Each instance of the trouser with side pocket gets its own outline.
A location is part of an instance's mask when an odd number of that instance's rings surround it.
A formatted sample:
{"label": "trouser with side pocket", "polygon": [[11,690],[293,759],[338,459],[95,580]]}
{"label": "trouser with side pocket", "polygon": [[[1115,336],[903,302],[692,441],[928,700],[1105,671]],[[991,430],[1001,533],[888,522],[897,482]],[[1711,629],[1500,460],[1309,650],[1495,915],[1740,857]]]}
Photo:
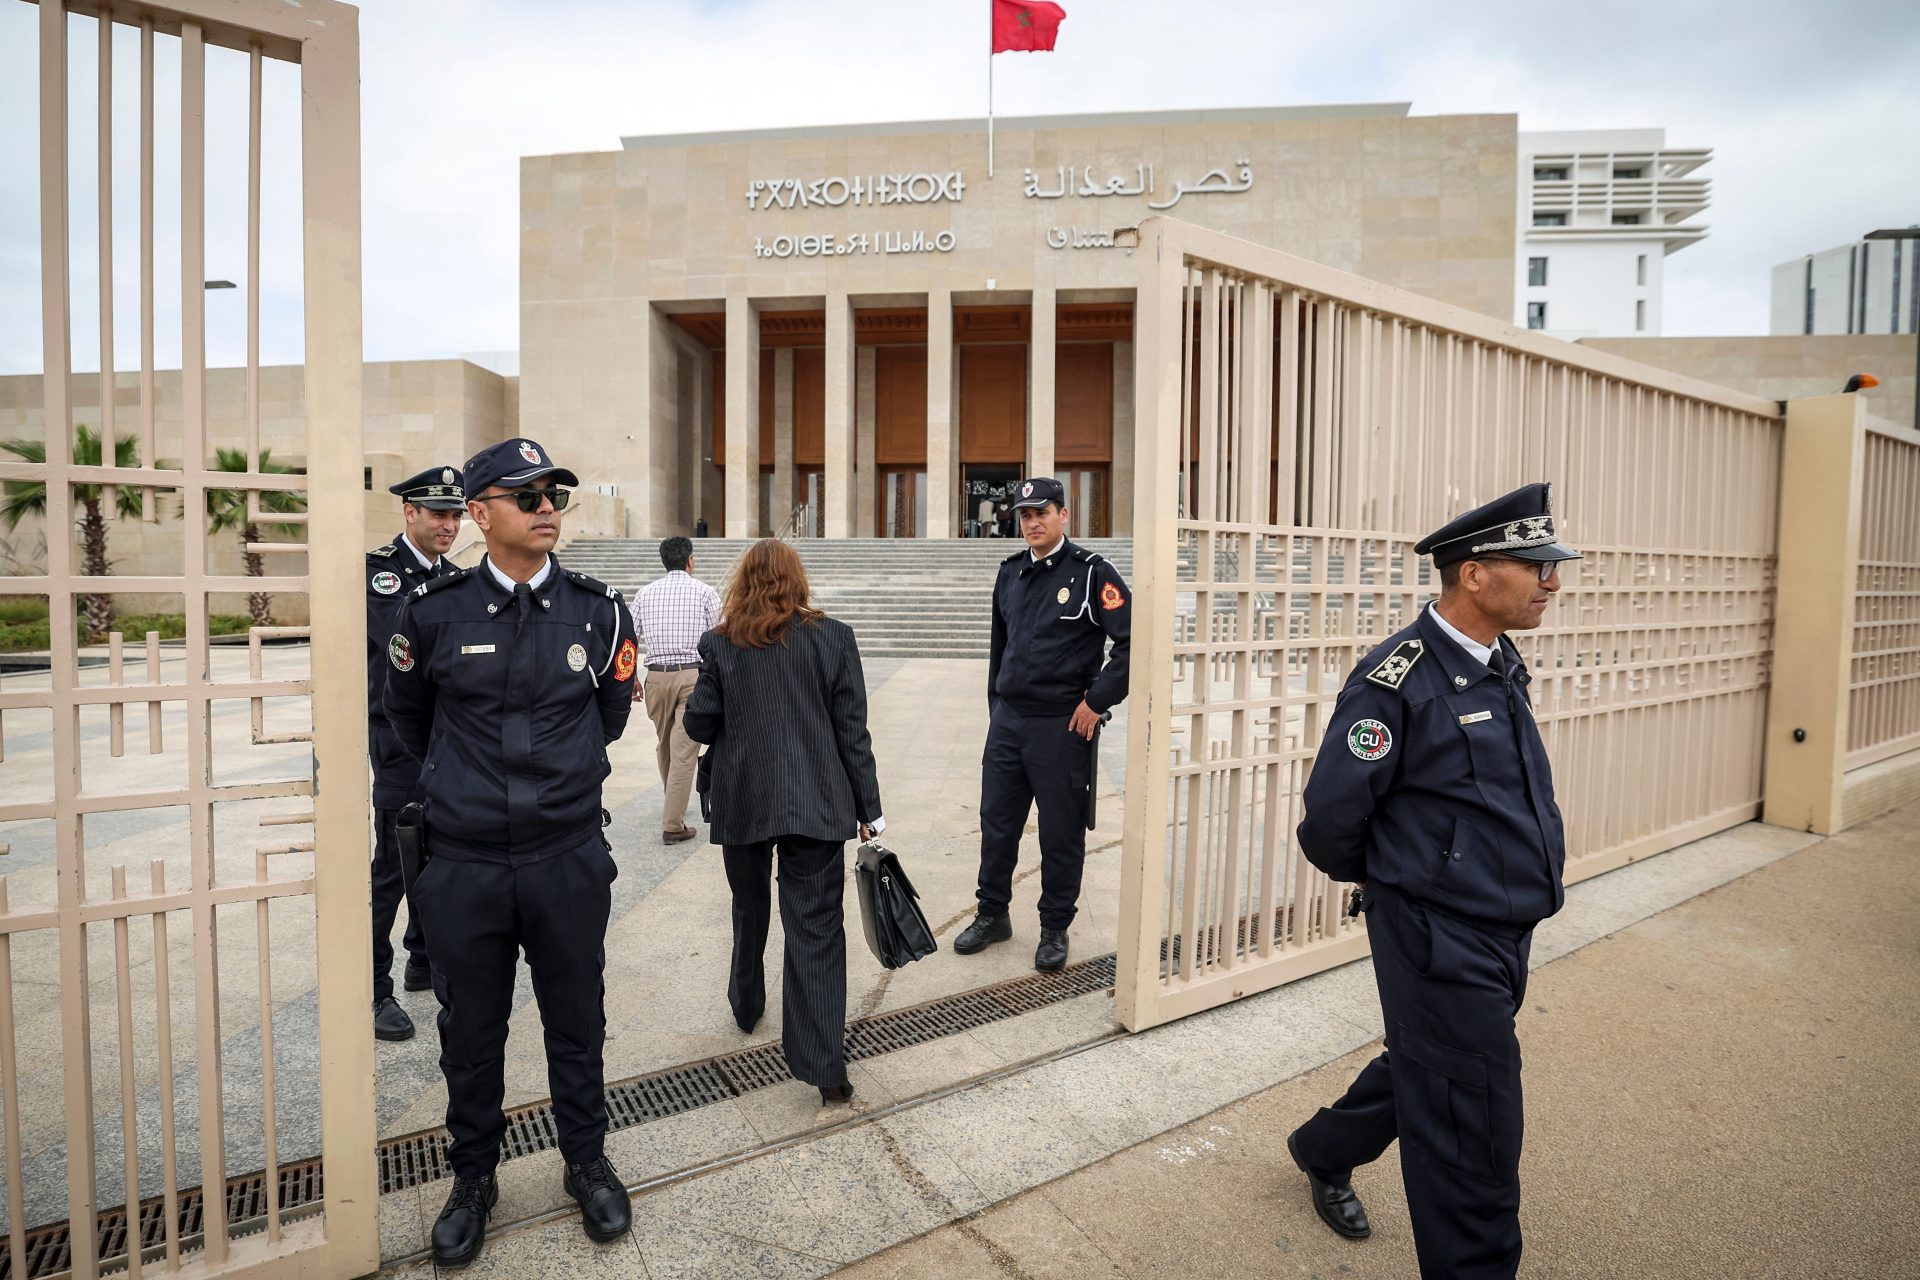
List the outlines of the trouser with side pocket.
{"label": "trouser with side pocket", "polygon": [[1423,1277],[1513,1277],[1521,1255],[1519,1164],[1523,1132],[1521,1057],[1513,1020],[1524,998],[1532,928],[1466,921],[1392,892],[1369,888],[1365,912],[1386,1030],[1386,1050],[1366,1065],[1342,1098],[1317,1113],[1297,1132],[1300,1155],[1317,1174],[1340,1182],[1399,1139],[1403,1178]]}

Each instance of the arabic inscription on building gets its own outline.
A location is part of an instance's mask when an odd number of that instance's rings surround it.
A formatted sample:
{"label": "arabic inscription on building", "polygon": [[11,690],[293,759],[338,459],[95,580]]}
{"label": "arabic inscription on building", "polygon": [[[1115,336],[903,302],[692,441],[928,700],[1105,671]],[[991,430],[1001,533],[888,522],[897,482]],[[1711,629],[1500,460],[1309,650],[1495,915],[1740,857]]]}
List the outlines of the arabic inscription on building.
{"label": "arabic inscription on building", "polygon": [[1064,165],[1057,167],[1053,187],[1043,186],[1044,176],[1031,168],[1024,171],[1023,194],[1030,199],[1059,199],[1070,195],[1085,198],[1156,195],[1161,197],[1148,203],[1153,210],[1168,210],[1186,196],[1214,194],[1236,194],[1251,190],[1253,174],[1249,161],[1243,159],[1236,163],[1237,173],[1224,167],[1212,169],[1195,181],[1175,180],[1162,188],[1153,165],[1138,164],[1133,175],[1118,173],[1096,179],[1091,164],[1078,169]]}

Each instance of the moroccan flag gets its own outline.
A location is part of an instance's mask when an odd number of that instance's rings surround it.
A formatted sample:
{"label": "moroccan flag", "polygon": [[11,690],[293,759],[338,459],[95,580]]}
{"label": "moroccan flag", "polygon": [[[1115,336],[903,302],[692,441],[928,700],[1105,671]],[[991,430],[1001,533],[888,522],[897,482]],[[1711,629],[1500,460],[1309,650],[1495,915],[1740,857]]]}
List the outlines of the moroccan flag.
{"label": "moroccan flag", "polygon": [[990,0],[992,7],[992,53],[1012,51],[1053,51],[1059,25],[1067,15],[1060,5],[1043,0]]}

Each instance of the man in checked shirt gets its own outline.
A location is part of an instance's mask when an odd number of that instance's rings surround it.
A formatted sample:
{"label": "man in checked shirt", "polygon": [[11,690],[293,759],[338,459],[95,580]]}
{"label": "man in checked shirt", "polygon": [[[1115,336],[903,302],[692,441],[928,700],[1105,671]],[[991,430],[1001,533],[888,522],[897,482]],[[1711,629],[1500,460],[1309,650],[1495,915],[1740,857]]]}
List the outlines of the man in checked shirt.
{"label": "man in checked shirt", "polygon": [[660,551],[665,574],[639,591],[631,606],[636,628],[646,647],[645,685],[636,691],[657,731],[657,762],[665,790],[662,843],[674,844],[694,839],[699,831],[683,821],[696,771],[699,746],[687,736],[683,724],[684,711],[699,674],[698,642],[721,618],[720,596],[712,587],[692,576],[692,542],[682,535],[662,541]]}

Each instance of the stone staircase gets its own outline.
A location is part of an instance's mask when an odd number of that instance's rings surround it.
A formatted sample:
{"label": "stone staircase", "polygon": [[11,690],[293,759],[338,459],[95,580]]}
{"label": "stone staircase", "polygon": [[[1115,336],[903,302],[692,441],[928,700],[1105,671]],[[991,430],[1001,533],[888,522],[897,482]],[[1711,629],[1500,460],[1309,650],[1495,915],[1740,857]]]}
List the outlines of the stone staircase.
{"label": "stone staircase", "polygon": [[[854,628],[864,657],[987,658],[990,642],[992,589],[1000,562],[1024,546],[1014,539],[852,539],[846,540],[796,539],[792,544],[803,558],[817,605]],[[578,539],[560,550],[562,564],[611,584],[629,597],[662,573],[656,539]],[[711,538],[695,540],[694,575],[720,589],[749,540]],[[1130,581],[1132,572],[1132,540],[1127,538],[1087,539],[1083,545],[1111,560]]]}

